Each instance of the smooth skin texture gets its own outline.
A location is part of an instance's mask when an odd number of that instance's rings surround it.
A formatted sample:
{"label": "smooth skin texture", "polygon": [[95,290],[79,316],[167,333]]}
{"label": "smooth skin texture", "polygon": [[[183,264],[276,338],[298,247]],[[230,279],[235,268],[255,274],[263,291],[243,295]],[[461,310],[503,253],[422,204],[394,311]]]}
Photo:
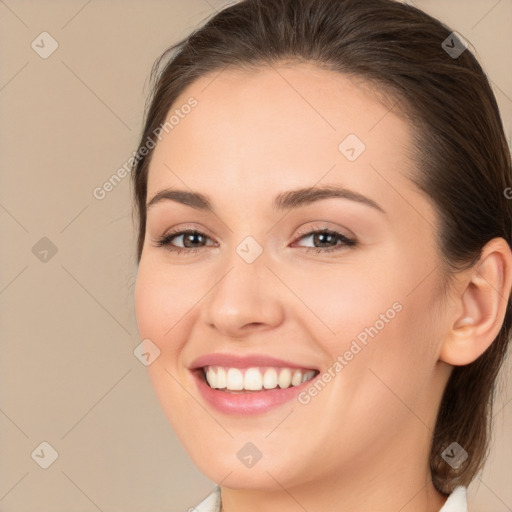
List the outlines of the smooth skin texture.
{"label": "smooth skin texture", "polygon": [[[428,461],[429,445],[441,396],[452,367],[473,362],[499,333],[511,287],[511,250],[502,238],[488,243],[477,266],[457,276],[447,298],[441,292],[440,254],[433,238],[440,222],[429,200],[406,176],[414,164],[407,155],[410,148],[410,126],[377,100],[370,89],[340,74],[307,63],[281,64],[251,72],[230,69],[199,79],[183,92],[170,110],[182,105],[193,95],[199,105],[157,144],[149,169],[148,201],[162,189],[175,188],[208,195],[215,213],[206,212],[166,199],[149,207],[146,236],[136,283],[136,314],[141,339],[150,338],[162,353],[147,369],[162,409],[196,465],[207,477],[221,484],[224,511],[322,511],[437,512],[447,499],[432,486]],[[194,359],[208,353],[264,354],[326,371],[359,333],[374,324],[397,300],[403,308],[306,406],[295,400],[265,413],[245,417],[220,413],[203,401],[188,368]],[[328,198],[286,211],[273,211],[272,202],[278,194],[299,188],[340,185],[374,200],[385,212],[346,198]],[[190,252],[178,254],[155,242],[174,228],[193,228],[206,235],[185,246],[183,236],[174,237],[172,244]],[[352,163],[337,149],[341,141],[353,132],[365,143],[366,150]],[[263,247],[263,253],[250,265],[237,254],[236,247],[249,235]],[[236,454],[250,440],[263,453],[260,462],[248,469]],[[307,233],[320,228],[335,230],[358,242],[355,246],[344,245],[337,239],[316,239]],[[332,253],[321,252],[323,247],[337,247]]]}

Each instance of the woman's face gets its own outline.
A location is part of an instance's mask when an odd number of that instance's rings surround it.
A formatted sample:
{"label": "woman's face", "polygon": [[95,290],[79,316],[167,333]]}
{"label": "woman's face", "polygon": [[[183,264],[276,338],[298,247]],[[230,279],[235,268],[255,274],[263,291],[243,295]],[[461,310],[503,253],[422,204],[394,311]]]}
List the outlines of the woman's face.
{"label": "woman's face", "polygon": [[[445,327],[441,310],[439,254],[433,237],[439,221],[429,201],[405,176],[415,165],[406,155],[411,143],[408,124],[345,76],[303,64],[245,72],[230,70],[202,77],[182,93],[168,114],[176,116],[154,150],[148,176],[148,203],[161,191],[183,191],[179,194],[162,194],[148,207],[146,233],[136,284],[136,314],[141,339],[150,339],[161,353],[147,368],[157,396],[165,414],[196,465],[210,479],[232,488],[279,489],[346,476],[351,481],[363,474],[366,481],[428,468],[429,442],[440,397],[446,381],[448,366],[437,361]],[[156,244],[164,235],[185,229],[198,232],[167,237],[168,246]],[[210,367],[211,384],[224,389],[210,387],[203,377]],[[338,192],[318,194],[325,186]]]}

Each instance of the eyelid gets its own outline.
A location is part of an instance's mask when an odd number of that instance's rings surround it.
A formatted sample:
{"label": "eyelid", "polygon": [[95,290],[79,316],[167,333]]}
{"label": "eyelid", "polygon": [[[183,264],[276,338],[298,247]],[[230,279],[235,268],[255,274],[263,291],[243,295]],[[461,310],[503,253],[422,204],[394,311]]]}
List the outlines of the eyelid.
{"label": "eyelid", "polygon": [[[193,223],[185,223],[169,229],[169,230],[165,231],[163,235],[159,237],[160,239],[168,236],[172,234],[180,234],[184,231],[193,231],[198,232],[205,235],[212,240],[216,237],[213,237],[209,230],[203,227]],[[218,237],[219,240],[222,240],[222,237]]]}
{"label": "eyelid", "polygon": [[326,231],[330,231],[339,232],[343,236],[349,239],[357,239],[356,235],[351,231],[345,228],[338,226],[329,226],[330,222],[326,221],[320,221],[320,224],[311,226],[311,223],[298,229],[295,239],[299,238],[312,232],[325,230]]}

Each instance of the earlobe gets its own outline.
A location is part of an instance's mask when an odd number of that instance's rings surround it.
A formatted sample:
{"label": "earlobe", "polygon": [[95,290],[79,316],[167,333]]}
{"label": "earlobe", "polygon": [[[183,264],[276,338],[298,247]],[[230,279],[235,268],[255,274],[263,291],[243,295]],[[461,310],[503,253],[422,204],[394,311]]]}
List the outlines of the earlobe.
{"label": "earlobe", "polygon": [[457,298],[457,312],[451,320],[451,326],[442,345],[439,358],[446,363],[457,366],[469,364],[477,359],[492,343],[498,335],[504,320],[511,291],[512,283],[512,252],[506,241],[502,238],[494,238],[486,244],[478,261],[472,268],[464,271],[459,294]]}

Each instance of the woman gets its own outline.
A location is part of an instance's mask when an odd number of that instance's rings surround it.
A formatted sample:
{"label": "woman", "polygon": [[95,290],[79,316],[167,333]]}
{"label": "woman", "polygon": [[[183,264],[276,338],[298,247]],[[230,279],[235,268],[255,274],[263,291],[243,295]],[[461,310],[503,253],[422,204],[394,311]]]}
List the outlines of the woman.
{"label": "woman", "polygon": [[197,467],[219,486],[195,510],[252,511],[466,511],[466,488],[483,465],[488,445],[493,390],[511,329],[512,243],[511,161],[497,105],[485,74],[461,37],[418,9],[390,0],[245,0],[223,10],[161,57],[154,68],[155,84],[132,175],[139,223],[136,313],[140,335],[158,347],[160,355],[147,369],[164,412]]}

